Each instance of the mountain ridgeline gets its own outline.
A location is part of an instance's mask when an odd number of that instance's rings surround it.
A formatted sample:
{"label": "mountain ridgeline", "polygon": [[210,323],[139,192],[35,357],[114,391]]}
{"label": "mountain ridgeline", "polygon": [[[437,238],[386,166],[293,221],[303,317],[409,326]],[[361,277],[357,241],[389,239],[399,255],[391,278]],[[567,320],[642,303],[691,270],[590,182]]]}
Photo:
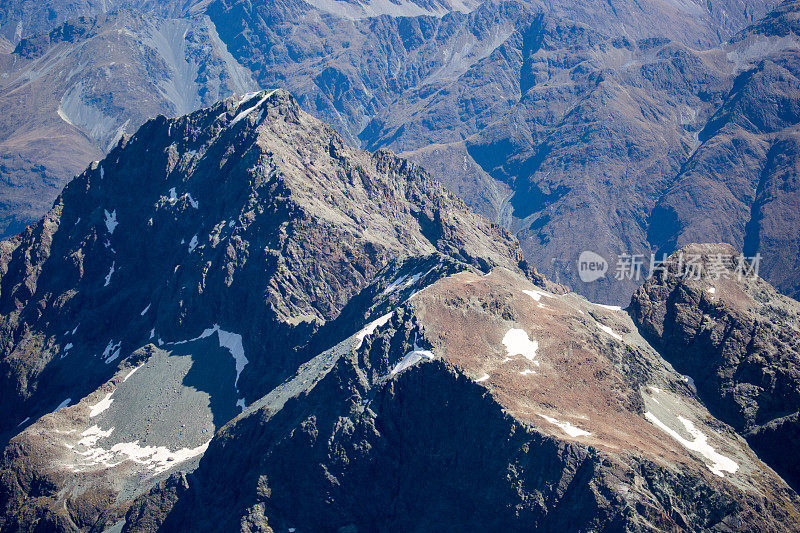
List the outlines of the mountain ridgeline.
{"label": "mountain ridgeline", "polygon": [[[518,241],[507,231],[476,214],[421,168],[386,151],[367,152],[348,146],[335,130],[305,112],[289,93],[280,89],[234,97],[181,118],[153,118],[68,184],[44,219],[0,245],[0,430],[6,443],[0,464],[0,531],[256,531],[609,530],[799,530],[800,497],[775,470],[794,483],[785,464],[758,440],[775,424],[729,418],[712,372],[723,373],[715,356],[695,377],[698,396],[668,347],[675,326],[659,326],[658,317],[674,317],[673,299],[656,279],[638,293],[632,311],[593,303],[544,278],[525,261]],[[759,280],[761,306],[749,311],[791,331],[800,306]],[[748,399],[766,413],[777,390],[736,376],[721,383],[765,388]],[[743,289],[733,281],[716,286],[718,299],[741,299]],[[737,309],[714,307],[719,321],[733,320]],[[760,366],[765,373],[778,370],[769,358]]]}

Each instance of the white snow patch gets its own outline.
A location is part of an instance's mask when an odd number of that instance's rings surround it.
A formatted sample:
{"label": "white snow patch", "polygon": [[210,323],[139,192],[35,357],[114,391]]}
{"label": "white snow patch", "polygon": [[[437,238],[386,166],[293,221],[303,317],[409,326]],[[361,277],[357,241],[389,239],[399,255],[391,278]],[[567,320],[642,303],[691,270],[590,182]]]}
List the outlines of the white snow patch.
{"label": "white snow patch", "polygon": [[569,436],[574,438],[578,437],[591,435],[591,433],[575,426],[568,422],[561,422],[554,418],[542,414],[538,415],[550,423],[557,426],[563,430]]}
{"label": "white snow patch", "polygon": [[141,311],[140,316],[144,316],[149,310],[151,306],[151,304],[149,304],[143,309],[145,310]]}
{"label": "white snow patch", "polygon": [[652,413],[648,411],[644,414],[648,420],[660,429],[669,435],[687,449],[698,453],[708,460],[711,464],[706,463],[706,466],[716,475],[720,477],[724,477],[724,472],[734,473],[738,470],[739,466],[735,461],[716,452],[713,447],[707,443],[708,437],[695,427],[693,422],[679,415],[678,420],[683,424],[686,430],[692,437],[691,441],[683,438],[682,436],[662,422]]}
{"label": "white snow patch", "polygon": [[106,274],[105,280],[104,287],[109,285],[113,274],[115,271],[115,261],[112,261],[112,264],[107,275]]}
{"label": "white snow patch", "polygon": [[[258,103],[246,109],[238,114],[231,122],[228,126],[233,126],[246,117],[250,113],[257,108],[267,100],[275,91],[274,90],[268,92],[260,99]],[[247,100],[252,99],[252,97],[247,99]]]}
{"label": "white snow patch", "polygon": [[596,306],[612,311],[621,311],[623,310],[621,306],[616,306],[600,304],[595,304]]}
{"label": "white snow patch", "polygon": [[106,210],[104,210],[105,218],[105,224],[109,233],[109,234],[113,234],[118,224],[116,217],[116,210],[114,210],[110,213]]}
{"label": "white snow patch", "polygon": [[114,344],[113,340],[110,340],[104,351],[102,356],[105,360],[105,364],[109,364],[115,360],[120,356],[121,348],[121,341]]}
{"label": "white snow patch", "polygon": [[193,198],[190,193],[187,192],[185,195],[187,198],[190,204],[194,209],[198,209],[199,207],[199,202],[193,199]]}
{"label": "white snow patch", "polygon": [[694,393],[697,393],[697,389],[696,384],[693,378],[687,375],[683,375],[683,379]]}
{"label": "white snow patch", "polygon": [[432,360],[436,357],[431,351],[425,350],[418,346],[415,338],[413,350],[407,353],[399,363],[395,366],[391,372],[392,376],[416,364],[424,358],[427,359]]}
{"label": "white snow patch", "polygon": [[538,341],[529,339],[528,335],[524,330],[513,328],[507,332],[502,341],[506,348],[509,356],[523,355],[527,359],[531,361],[535,361],[536,355],[538,348]]}
{"label": "white snow patch", "polygon": [[169,191],[169,198],[170,202],[173,202],[177,201],[177,195],[176,190],[173,186]]}
{"label": "white snow patch", "polygon": [[536,371],[530,369],[526,369],[526,370],[520,372],[521,375],[532,375],[536,374]]}
{"label": "white snow patch", "polygon": [[707,291],[709,294],[714,295],[716,292],[716,287],[711,286],[711,287],[708,288]]}
{"label": "white snow patch", "polygon": [[122,381],[123,383],[127,381],[136,371],[140,369],[143,365],[139,365],[131,370],[123,379]]}
{"label": "white snow patch", "polygon": [[622,336],[616,333],[608,326],[601,324],[598,323],[598,328],[612,337],[618,340],[623,340]]}
{"label": "white snow patch", "polygon": [[190,241],[189,245],[188,246],[188,253],[192,253],[196,247],[198,243],[198,239],[197,235],[194,235]]}
{"label": "white snow patch", "polygon": [[479,383],[484,382],[490,379],[490,378],[489,374],[485,374],[479,378],[475,379],[476,383]]}
{"label": "white snow patch", "polygon": [[152,328],[150,332],[149,339],[153,339],[155,336],[155,328]]}
{"label": "white snow patch", "polygon": [[100,414],[109,408],[114,401],[111,397],[113,392],[106,395],[101,401],[94,405],[90,407],[90,412],[89,416],[92,418]]}
{"label": "white snow patch", "polygon": [[203,454],[207,450],[210,440],[194,448],[182,448],[174,452],[163,446],[140,446],[139,441],[116,443],[109,450],[96,446],[99,440],[110,436],[115,431],[113,427],[105,431],[95,424],[82,433],[82,439],[78,441],[77,445],[86,448],[84,451],[73,450],[87,461],[76,466],[89,466],[94,465],[111,468],[125,461],[130,461],[144,466],[149,470],[153,471],[153,475],[159,474],[180,463]]}
{"label": "white snow patch", "polygon": [[236,405],[238,408],[239,406],[242,412],[244,411],[246,407],[244,398],[241,398],[237,400]]}
{"label": "white snow patch", "polygon": [[81,433],[82,439],[79,440],[77,444],[88,447],[92,447],[102,438],[106,438],[112,434],[114,430],[113,427],[106,431],[103,431],[98,425],[94,425]]}
{"label": "white snow patch", "polygon": [[62,402],[54,409],[54,413],[68,406],[71,402],[71,398],[67,398]]}
{"label": "white snow patch", "polygon": [[356,334],[356,338],[358,342],[354,349],[360,348],[366,336],[371,335],[377,328],[385,325],[393,315],[393,312],[390,312],[371,322]]}
{"label": "white snow patch", "polygon": [[183,448],[173,452],[167,448],[162,446],[149,446],[141,447],[138,440],[130,443],[119,443],[112,446],[110,451],[116,454],[127,456],[121,460],[130,460],[137,463],[146,465],[148,469],[153,470],[157,474],[162,472],[170,468],[175,465],[203,454],[207,450],[210,440],[203,444],[195,448]]}
{"label": "white snow patch", "polygon": [[523,290],[522,292],[534,299],[536,302],[540,302],[542,296],[549,298],[553,298],[553,295],[543,291],[539,290]]}

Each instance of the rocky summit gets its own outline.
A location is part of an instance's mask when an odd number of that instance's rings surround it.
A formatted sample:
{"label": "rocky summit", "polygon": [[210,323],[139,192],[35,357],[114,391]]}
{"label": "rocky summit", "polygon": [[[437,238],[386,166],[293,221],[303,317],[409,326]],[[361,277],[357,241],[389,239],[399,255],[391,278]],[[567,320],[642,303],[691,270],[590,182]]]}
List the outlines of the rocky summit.
{"label": "rocky summit", "polygon": [[[507,230],[481,217],[420,167],[386,151],[368,152],[349,146],[335,130],[308,114],[287,91],[279,89],[239,95],[179,118],[154,117],[70,182],[41,221],[0,245],[0,433],[4,449],[0,463],[0,531],[10,531],[529,531],[800,530],[800,504],[793,465],[777,452],[784,443],[794,446],[797,304],[759,278],[733,279],[737,265],[723,263],[724,281],[685,280],[663,271],[639,289],[629,309],[596,304],[545,278],[527,263],[519,243]],[[699,246],[696,252],[707,259],[718,248]]]}

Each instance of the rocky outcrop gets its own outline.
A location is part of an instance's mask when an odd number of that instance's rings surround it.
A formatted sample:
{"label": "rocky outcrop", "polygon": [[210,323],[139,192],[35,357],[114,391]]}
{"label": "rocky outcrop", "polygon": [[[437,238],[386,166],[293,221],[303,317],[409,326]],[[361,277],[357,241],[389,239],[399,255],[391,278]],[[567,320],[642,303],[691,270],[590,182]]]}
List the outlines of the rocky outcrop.
{"label": "rocky outcrop", "polygon": [[[630,308],[631,315],[643,332],[677,370],[691,377],[699,395],[714,416],[729,424],[746,437],[757,453],[796,488],[800,485],[800,475],[793,451],[800,449],[798,414],[800,407],[800,349],[797,338],[800,333],[800,304],[780,294],[770,285],[728,258],[740,255],[729,245],[689,245],[670,257],[668,270],[660,271],[634,295]],[[682,276],[681,256],[700,258],[697,278]]]}

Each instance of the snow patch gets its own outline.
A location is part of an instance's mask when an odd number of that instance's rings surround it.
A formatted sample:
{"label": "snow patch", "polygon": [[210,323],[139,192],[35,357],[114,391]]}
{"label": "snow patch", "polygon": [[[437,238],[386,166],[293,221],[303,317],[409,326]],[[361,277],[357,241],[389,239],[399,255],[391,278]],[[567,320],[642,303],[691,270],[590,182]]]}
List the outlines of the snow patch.
{"label": "snow patch", "polygon": [[479,378],[475,379],[476,383],[479,383],[484,382],[490,379],[490,378],[489,374],[485,374]]}
{"label": "snow patch", "polygon": [[593,304],[604,309],[612,311],[621,311],[623,310],[621,306],[616,306],[600,304]]}
{"label": "snow patch", "polygon": [[600,330],[601,330],[612,337],[618,340],[623,340],[622,336],[616,333],[608,326],[601,324],[598,323],[597,325]]}
{"label": "snow patch", "polygon": [[389,294],[393,292],[399,288],[407,278],[407,275],[404,275],[394,280],[389,286],[388,286],[382,291],[381,295],[384,296]]}
{"label": "snow patch", "polygon": [[81,434],[83,438],[78,441],[77,445],[85,449],[79,451],[68,445],[76,454],[82,456],[86,461],[75,466],[100,466],[104,468],[110,468],[116,466],[125,461],[130,461],[144,466],[155,475],[159,474],[176,465],[203,454],[207,450],[210,440],[194,448],[182,448],[174,452],[163,446],[140,446],[139,441],[116,443],[109,450],[96,445],[101,439],[108,438],[114,431],[113,427],[107,430],[102,430],[99,426],[95,425],[86,430]]}
{"label": "snow patch", "polygon": [[391,372],[392,376],[414,365],[423,359],[427,359],[431,360],[435,359],[435,355],[430,350],[425,350],[418,346],[415,338],[413,350],[407,353],[399,363],[395,366]]}
{"label": "snow patch", "polygon": [[140,369],[143,365],[141,365],[134,368],[124,377],[122,381],[123,383],[127,381],[136,371]]}
{"label": "snow patch", "polygon": [[82,439],[79,440],[77,444],[82,446],[91,447],[95,445],[101,438],[107,438],[113,433],[114,429],[113,427],[108,430],[104,431],[97,425],[93,425],[81,433]]}
{"label": "snow patch", "polygon": [[543,296],[549,298],[553,298],[554,296],[546,292],[539,290],[523,290],[522,292],[534,299],[536,302],[540,302],[540,301]]}
{"label": "snow patch", "polygon": [[688,440],[683,437],[658,419],[653,413],[648,411],[644,415],[650,422],[676,440],[685,448],[691,451],[697,452],[710,462],[705,465],[716,475],[723,478],[725,472],[734,473],[738,470],[739,466],[735,461],[716,452],[714,448],[708,444],[708,437],[695,427],[693,422],[681,416],[677,417],[691,436],[693,440]]}
{"label": "snow patch", "polygon": [[530,369],[526,369],[526,370],[520,372],[521,375],[532,375],[536,374],[536,371]]}
{"label": "snow patch", "polygon": [[390,312],[371,322],[356,334],[357,344],[354,349],[360,348],[366,336],[371,335],[377,328],[385,325],[393,315],[393,312]]}
{"label": "snow patch", "polygon": [[[257,108],[263,104],[275,91],[274,90],[268,92],[260,99],[258,103],[248,108],[241,112],[231,121],[230,126],[233,126],[242,120],[250,113]],[[245,99],[245,101],[252,99],[252,97]]]}
{"label": "snow patch", "polygon": [[62,409],[68,406],[71,402],[71,398],[67,398],[62,402],[54,409],[53,413],[57,412]]}
{"label": "snow patch", "polygon": [[196,247],[198,243],[198,239],[197,235],[194,235],[190,241],[189,245],[188,246],[188,253],[192,253]]}
{"label": "snow patch", "polygon": [[707,291],[709,294],[714,295],[716,292],[716,287],[711,286],[711,287],[708,288]]}
{"label": "snow patch", "polygon": [[90,412],[89,417],[92,418],[100,414],[108,409],[114,401],[111,397],[113,392],[106,395],[101,401],[94,405],[90,407]]}
{"label": "snow patch", "polygon": [[523,355],[526,359],[535,362],[536,354],[538,347],[538,341],[529,339],[528,335],[523,329],[511,328],[505,335],[502,341],[506,348],[509,356]]}
{"label": "snow patch", "polygon": [[106,274],[105,280],[104,287],[109,285],[113,274],[115,271],[115,261],[112,261],[112,264],[107,275]]}
{"label": "snow patch", "polygon": [[568,422],[561,422],[554,418],[542,414],[538,415],[551,424],[555,425],[562,429],[569,436],[574,438],[578,437],[591,435],[591,433],[575,426]]}
{"label": "snow patch", "polygon": [[118,224],[116,216],[116,210],[114,210],[110,213],[104,209],[105,219],[105,224],[109,234],[113,234]]}
{"label": "snow patch", "polygon": [[110,340],[104,351],[102,355],[105,360],[105,364],[109,364],[115,360],[120,356],[121,348],[121,341],[114,344],[113,340]]}

